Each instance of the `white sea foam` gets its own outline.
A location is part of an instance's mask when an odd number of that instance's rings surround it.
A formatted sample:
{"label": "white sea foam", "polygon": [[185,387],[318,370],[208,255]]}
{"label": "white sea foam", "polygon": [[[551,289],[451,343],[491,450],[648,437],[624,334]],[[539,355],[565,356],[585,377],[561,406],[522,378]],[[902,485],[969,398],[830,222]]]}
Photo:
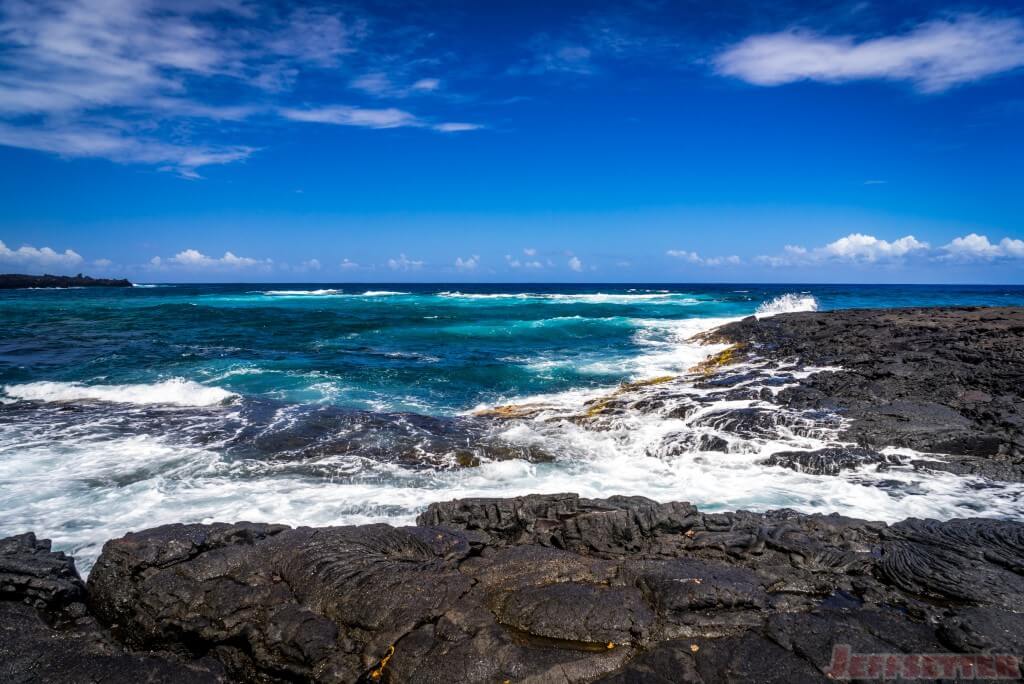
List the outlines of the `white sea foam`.
{"label": "white sea foam", "polygon": [[754,313],[757,318],[764,318],[783,313],[818,311],[818,302],[812,295],[801,293],[786,293],[761,304]]}
{"label": "white sea foam", "polygon": [[274,297],[379,297],[404,295],[409,294],[404,292],[381,290],[371,290],[360,293],[346,293],[342,290],[338,289],[316,289],[314,290],[273,290],[263,291],[262,294]]}
{"label": "white sea foam", "polygon": [[693,297],[665,291],[640,293],[633,292],[616,294],[606,293],[587,293],[573,294],[551,293],[465,293],[457,291],[438,292],[438,296],[447,298],[489,300],[515,299],[524,300],[528,299],[560,303],[623,304],[634,304],[640,302],[660,302],[683,305],[699,304],[702,300]]}
{"label": "white sea foam", "polygon": [[8,397],[22,400],[48,402],[75,402],[87,400],[141,405],[158,404],[181,406],[209,406],[222,403],[236,395],[222,388],[207,386],[181,378],[173,378],[166,381],[150,384],[90,385],[74,382],[54,382],[44,381],[5,386],[3,390]]}
{"label": "white sea foam", "polygon": [[269,290],[262,293],[268,296],[283,297],[318,296],[324,296],[339,295],[343,293],[342,290],[332,289],[317,289],[315,290]]}

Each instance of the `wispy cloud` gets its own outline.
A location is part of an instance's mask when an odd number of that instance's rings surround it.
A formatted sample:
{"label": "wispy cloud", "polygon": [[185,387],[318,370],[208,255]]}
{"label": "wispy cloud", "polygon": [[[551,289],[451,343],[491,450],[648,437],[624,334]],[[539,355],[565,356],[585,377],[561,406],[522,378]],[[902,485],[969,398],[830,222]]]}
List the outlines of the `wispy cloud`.
{"label": "wispy cloud", "polygon": [[697,252],[684,250],[671,249],[666,252],[667,256],[682,260],[688,263],[704,266],[711,266],[740,265],[742,261],[739,256],[733,255],[726,256],[704,257],[700,256]]}
{"label": "wispy cloud", "polygon": [[1024,22],[1015,18],[990,18],[969,13],[950,18],[926,22],[903,34],[860,39],[851,35],[829,36],[798,28],[775,33],[754,35],[718,54],[712,61],[717,73],[738,78],[755,85],[774,86],[805,80],[835,83],[867,79],[881,79],[910,82],[922,93],[938,93],[960,85],[1024,66]]}
{"label": "wispy cloud", "polygon": [[393,128],[422,125],[416,117],[410,113],[396,108],[373,109],[339,105],[305,109],[293,109],[287,108],[280,110],[281,116],[294,121],[374,128]]}
{"label": "wispy cloud", "polygon": [[[100,157],[123,163],[150,165],[191,178],[199,177],[198,168],[241,162],[256,151],[257,145],[223,142],[225,134],[220,122],[279,117],[287,121],[315,121],[372,128],[415,126],[449,132],[479,128],[474,124],[426,122],[403,110],[311,103],[305,109],[284,103],[304,73],[329,78],[353,60],[364,64],[377,58],[368,46],[371,22],[357,12],[325,4],[261,4],[240,0],[202,2],[161,0],[0,0],[0,32],[5,47],[0,52],[0,144],[53,153],[66,157]],[[439,78],[418,78],[403,88],[408,93],[427,93],[441,88]]]}
{"label": "wispy cloud", "polygon": [[339,267],[344,270],[355,270],[360,268],[359,263],[352,261],[347,258],[345,258],[340,262]]}
{"label": "wispy cloud", "polygon": [[567,265],[572,271],[579,272],[583,272],[583,262],[577,256],[573,256],[568,259]]}
{"label": "wispy cloud", "polygon": [[480,257],[477,255],[473,255],[463,260],[461,257],[457,257],[454,263],[456,269],[460,271],[473,271],[478,268],[480,261]]}
{"label": "wispy cloud", "polygon": [[83,257],[73,250],[67,249],[60,253],[49,247],[36,247],[29,245],[23,245],[16,249],[9,248],[4,242],[0,240],[0,263],[16,264],[21,267],[36,268],[66,268],[76,266],[83,262]]}
{"label": "wispy cloud", "polygon": [[401,99],[416,95],[423,95],[437,92],[441,87],[441,80],[437,78],[420,78],[410,83],[396,83],[393,77],[387,73],[378,71],[362,74],[350,82],[350,87],[376,97]]}

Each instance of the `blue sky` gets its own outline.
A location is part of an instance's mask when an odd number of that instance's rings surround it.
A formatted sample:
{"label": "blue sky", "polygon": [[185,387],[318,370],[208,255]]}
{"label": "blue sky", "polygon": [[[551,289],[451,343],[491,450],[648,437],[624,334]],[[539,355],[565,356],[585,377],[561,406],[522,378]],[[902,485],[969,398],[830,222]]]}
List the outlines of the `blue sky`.
{"label": "blue sky", "polygon": [[479,3],[467,2],[279,3],[220,0],[0,0],[0,272],[84,272],[150,281],[899,282],[1024,282],[1024,10],[1017,3],[856,2],[821,6],[797,2]]}

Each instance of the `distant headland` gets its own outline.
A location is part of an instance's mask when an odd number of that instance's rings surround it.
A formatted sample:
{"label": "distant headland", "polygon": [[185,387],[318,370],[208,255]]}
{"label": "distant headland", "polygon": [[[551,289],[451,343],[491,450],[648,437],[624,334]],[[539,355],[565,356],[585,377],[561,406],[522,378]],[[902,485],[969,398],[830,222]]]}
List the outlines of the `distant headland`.
{"label": "distant headland", "polygon": [[114,279],[94,278],[80,274],[73,276],[10,274],[0,274],[0,289],[54,288],[83,287],[131,287],[132,283],[126,279]]}

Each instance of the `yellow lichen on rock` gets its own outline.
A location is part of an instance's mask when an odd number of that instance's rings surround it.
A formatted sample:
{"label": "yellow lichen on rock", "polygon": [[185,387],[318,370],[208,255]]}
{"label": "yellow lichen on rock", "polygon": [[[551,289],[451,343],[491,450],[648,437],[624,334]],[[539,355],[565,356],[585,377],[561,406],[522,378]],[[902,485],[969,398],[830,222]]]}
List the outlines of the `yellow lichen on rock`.
{"label": "yellow lichen on rock", "polygon": [[506,419],[529,418],[534,417],[543,411],[552,408],[546,404],[532,403],[527,404],[516,404],[502,405],[490,408],[478,410],[473,413],[474,416],[483,417],[490,417]]}
{"label": "yellow lichen on rock", "polygon": [[739,361],[743,350],[742,346],[738,344],[734,344],[719,352],[690,368],[690,372],[710,375],[723,366]]}
{"label": "yellow lichen on rock", "polygon": [[374,680],[378,680],[381,678],[388,663],[395,652],[395,646],[390,645],[387,653],[385,656],[380,662],[379,666],[370,672],[370,677]]}
{"label": "yellow lichen on rock", "polygon": [[619,393],[638,389],[649,386],[662,384],[675,380],[677,376],[669,375],[659,376],[653,378],[623,383],[620,387]]}

